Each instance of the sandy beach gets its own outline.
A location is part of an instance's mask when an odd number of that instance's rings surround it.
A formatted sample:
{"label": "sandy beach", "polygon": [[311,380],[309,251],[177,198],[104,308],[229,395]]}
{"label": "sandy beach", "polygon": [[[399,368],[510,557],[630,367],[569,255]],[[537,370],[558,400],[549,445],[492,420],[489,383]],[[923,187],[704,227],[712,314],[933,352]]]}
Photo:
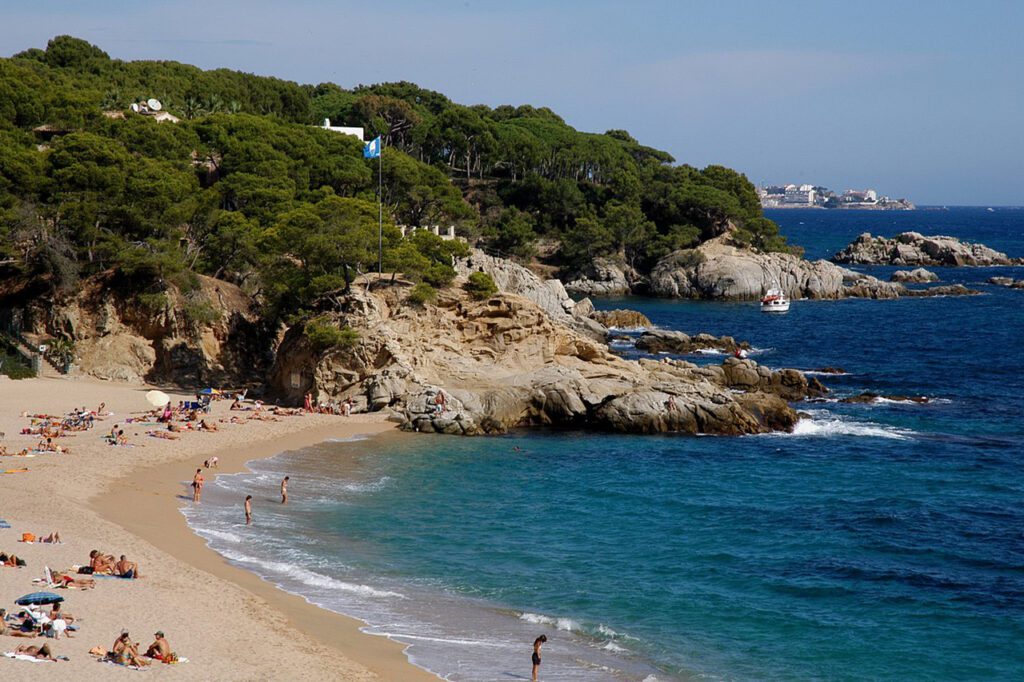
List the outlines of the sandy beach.
{"label": "sandy beach", "polygon": [[[277,422],[220,423],[231,415],[228,400],[215,402],[211,416],[220,429],[215,433],[186,433],[178,440],[164,440],[144,435],[151,427],[123,422],[148,408],[143,396],[151,387],[78,379],[37,379],[14,381],[0,376],[0,443],[11,453],[36,444],[40,438],[18,433],[31,422],[23,413],[64,414],[75,408],[96,409],[102,401],[112,413],[90,429],[58,440],[71,454],[44,453],[32,457],[0,456],[0,470],[29,469],[0,476],[0,515],[12,528],[0,530],[0,551],[23,557],[26,568],[0,568],[0,606],[12,610],[17,597],[43,588],[31,581],[42,576],[44,565],[59,571],[87,563],[90,550],[98,549],[139,563],[141,580],[99,578],[95,590],[57,590],[65,599],[63,607],[81,627],[71,639],[48,640],[0,637],[3,652],[20,645],[49,642],[56,655],[67,656],[71,661],[36,663],[0,658],[5,679],[37,679],[40,673],[75,679],[120,678],[137,672],[99,661],[87,653],[94,646],[109,648],[124,628],[145,649],[158,629],[164,631],[174,651],[190,661],[173,666],[155,662],[147,674],[186,680],[342,679],[349,680],[426,680],[438,678],[408,663],[399,643],[361,633],[359,621],[320,609],[226,562],[188,529],[179,507],[186,502],[187,484],[206,458],[217,455],[220,468],[204,471],[208,481],[214,474],[241,470],[246,461],[317,443],[328,438],[376,433],[394,428],[379,415],[281,417]],[[41,536],[59,530],[64,542],[58,545],[18,543],[24,531]],[[120,423],[131,446],[109,446],[101,437]],[[192,396],[160,387],[176,401]]]}

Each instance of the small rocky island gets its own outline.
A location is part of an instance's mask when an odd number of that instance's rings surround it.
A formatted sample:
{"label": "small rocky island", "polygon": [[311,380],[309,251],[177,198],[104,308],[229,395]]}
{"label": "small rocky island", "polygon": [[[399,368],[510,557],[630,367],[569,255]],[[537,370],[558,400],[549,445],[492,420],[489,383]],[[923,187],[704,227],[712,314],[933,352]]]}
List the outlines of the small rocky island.
{"label": "small rocky island", "polygon": [[681,298],[722,300],[757,300],[771,287],[779,287],[792,299],[831,299],[854,298],[890,299],[908,296],[966,295],[979,293],[960,285],[950,285],[911,289],[900,282],[887,282],[866,274],[842,267],[825,260],[809,261],[793,254],[761,251],[736,245],[730,237],[730,230],[693,248],[673,252],[657,263],[650,275],[649,292],[658,296]]}
{"label": "small rocky island", "polygon": [[1001,266],[1024,264],[1024,258],[1013,258],[981,244],[968,243],[951,236],[926,236],[916,232],[904,232],[890,238],[863,233],[854,241],[835,255],[832,260],[837,263],[875,265],[920,266]]}

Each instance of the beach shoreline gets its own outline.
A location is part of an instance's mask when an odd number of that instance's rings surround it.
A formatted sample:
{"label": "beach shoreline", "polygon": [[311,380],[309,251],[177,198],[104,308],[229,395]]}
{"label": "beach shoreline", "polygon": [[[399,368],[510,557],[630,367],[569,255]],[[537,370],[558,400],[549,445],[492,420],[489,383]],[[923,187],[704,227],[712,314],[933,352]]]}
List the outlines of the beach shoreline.
{"label": "beach shoreline", "polygon": [[[16,597],[39,588],[29,580],[41,575],[43,564],[59,570],[87,562],[90,546],[139,562],[142,579],[133,581],[99,580],[96,590],[65,592],[67,610],[82,619],[82,629],[75,638],[51,643],[57,653],[71,657],[70,663],[60,663],[64,672],[80,678],[105,678],[117,673],[115,666],[99,665],[86,653],[91,646],[108,646],[124,627],[145,647],[154,631],[162,628],[179,654],[190,658],[190,664],[164,667],[181,679],[278,679],[300,676],[304,679],[405,680],[437,680],[436,676],[408,661],[402,643],[361,632],[364,622],[317,606],[227,561],[190,528],[180,509],[186,500],[186,483],[207,457],[218,456],[218,469],[202,469],[206,477],[245,470],[246,463],[335,438],[377,434],[395,429],[379,415],[285,417],[279,422],[218,423],[218,433],[188,433],[173,441],[147,437],[142,426],[123,424],[135,449],[106,446],[99,437],[129,412],[144,410],[143,395],[150,387],[96,381],[88,378],[11,380],[0,378],[0,442],[11,451],[32,445],[39,438],[17,434],[28,422],[21,412],[60,414],[84,405],[93,410],[103,400],[115,415],[59,443],[72,448],[71,455],[47,454],[32,458],[0,456],[1,469],[28,468],[26,472],[0,477],[5,517],[13,527],[0,532],[0,549],[26,558],[27,569],[0,569],[0,603],[10,610]],[[14,544],[25,530],[40,534],[43,528],[61,530],[63,545]],[[228,401],[215,402],[211,417],[215,420],[229,417]],[[34,666],[12,662],[4,672],[29,676]],[[0,637],[5,652],[18,644],[43,642]],[[57,504],[42,506],[31,501],[53,496]],[[174,401],[190,397],[166,388]]]}

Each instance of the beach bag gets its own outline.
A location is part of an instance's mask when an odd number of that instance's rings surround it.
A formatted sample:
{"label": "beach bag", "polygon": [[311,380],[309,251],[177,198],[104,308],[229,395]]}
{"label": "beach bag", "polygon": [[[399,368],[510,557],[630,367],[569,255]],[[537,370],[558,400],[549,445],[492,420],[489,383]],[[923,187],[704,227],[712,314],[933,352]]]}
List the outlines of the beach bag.
{"label": "beach bag", "polygon": [[31,543],[35,542],[36,538],[34,534],[29,532],[27,532],[22,534],[22,542]]}
{"label": "beach bag", "polygon": [[89,575],[93,574],[94,569],[90,566],[83,566],[78,569],[78,574],[82,574]]}

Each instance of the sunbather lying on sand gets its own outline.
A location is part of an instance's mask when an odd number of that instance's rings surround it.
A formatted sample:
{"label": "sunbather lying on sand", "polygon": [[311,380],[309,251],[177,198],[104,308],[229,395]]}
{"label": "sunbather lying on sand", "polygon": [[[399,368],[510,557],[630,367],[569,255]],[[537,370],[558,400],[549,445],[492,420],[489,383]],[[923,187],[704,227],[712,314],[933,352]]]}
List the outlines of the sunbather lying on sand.
{"label": "sunbather lying on sand", "polygon": [[24,619],[21,622],[15,621],[8,623],[6,609],[0,609],[0,635],[18,637],[34,637],[37,636],[30,625],[27,629],[23,627]]}
{"label": "sunbather lying on sand", "polygon": [[0,565],[7,567],[22,567],[26,566],[26,562],[22,559],[13,554],[0,553]]}
{"label": "sunbather lying on sand", "polygon": [[91,589],[95,588],[95,580],[91,578],[79,578],[67,573],[59,575],[54,579],[59,582],[66,588]]}
{"label": "sunbather lying on sand", "polygon": [[146,432],[148,436],[164,439],[173,440],[177,440],[181,437],[179,435],[165,431],[161,431],[151,430]]}
{"label": "sunbather lying on sand", "polygon": [[37,659],[54,661],[58,660],[53,655],[48,644],[44,644],[41,646],[31,646],[23,645],[19,646],[15,649],[15,653],[24,655],[31,656]]}
{"label": "sunbather lying on sand", "polygon": [[198,426],[198,430],[215,431],[219,430],[215,423],[208,423],[204,421],[206,420],[201,420]]}
{"label": "sunbather lying on sand", "polygon": [[25,534],[28,536],[36,538],[34,539],[24,539],[21,541],[27,542],[46,543],[51,544],[62,543],[59,531],[55,531],[45,536],[33,536],[30,534]]}

